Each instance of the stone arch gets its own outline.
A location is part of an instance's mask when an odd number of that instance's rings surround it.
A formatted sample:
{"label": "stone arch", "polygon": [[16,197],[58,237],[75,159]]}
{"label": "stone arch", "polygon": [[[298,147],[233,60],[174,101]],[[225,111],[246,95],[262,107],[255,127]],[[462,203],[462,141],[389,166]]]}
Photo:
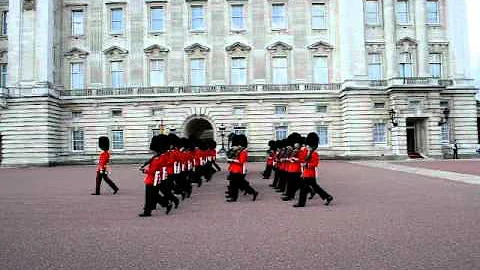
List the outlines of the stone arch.
{"label": "stone arch", "polygon": [[195,114],[186,118],[182,125],[183,133],[185,137],[195,136],[196,138],[203,139],[211,139],[216,140],[216,127],[213,121],[206,115],[201,115]]}

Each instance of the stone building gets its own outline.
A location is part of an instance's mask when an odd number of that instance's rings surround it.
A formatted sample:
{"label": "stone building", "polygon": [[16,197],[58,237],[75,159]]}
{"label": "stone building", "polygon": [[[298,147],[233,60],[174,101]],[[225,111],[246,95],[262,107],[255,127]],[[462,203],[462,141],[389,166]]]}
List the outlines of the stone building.
{"label": "stone building", "polygon": [[110,135],[114,160],[131,160],[146,157],[150,137],[155,133],[171,131],[183,136],[213,137],[220,144],[231,133],[244,133],[249,137],[251,156],[263,156],[268,139],[282,138],[294,131],[304,134],[315,130],[320,136],[319,153],[325,158],[382,157],[401,158],[418,154],[431,157],[441,157],[448,153],[448,144],[455,140],[460,144],[460,155],[474,154],[478,141],[475,90],[467,76],[468,59],[464,0],[55,0],[0,1],[1,24],[0,47],[1,78],[0,141],[2,166],[93,161],[98,153],[97,137]]}

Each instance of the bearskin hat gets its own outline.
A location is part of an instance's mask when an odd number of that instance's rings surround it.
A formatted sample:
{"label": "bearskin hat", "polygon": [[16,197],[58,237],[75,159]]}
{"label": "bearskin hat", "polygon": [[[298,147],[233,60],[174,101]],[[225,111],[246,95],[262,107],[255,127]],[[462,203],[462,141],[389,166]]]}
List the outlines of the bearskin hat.
{"label": "bearskin hat", "polygon": [[165,151],[169,148],[169,140],[167,135],[161,134],[153,137],[152,137],[150,145],[150,150],[154,151],[158,153],[161,153]]}
{"label": "bearskin hat", "polygon": [[109,146],[110,142],[108,137],[104,136],[100,137],[99,136],[98,144],[100,149],[106,151],[110,150],[109,149]]}
{"label": "bearskin hat", "polygon": [[247,137],[245,135],[241,134],[239,135],[234,135],[232,139],[232,146],[241,146],[245,148],[247,147],[248,143]]}
{"label": "bearskin hat", "polygon": [[268,145],[270,149],[270,150],[274,150],[276,146],[274,145],[276,144],[275,141],[271,140],[268,142]]}
{"label": "bearskin hat", "polygon": [[168,136],[169,143],[173,148],[177,148],[179,147],[180,139],[176,134],[170,133],[166,136]]}
{"label": "bearskin hat", "polygon": [[312,132],[308,134],[306,138],[306,144],[314,149],[318,148],[319,138],[317,134],[313,132]]}
{"label": "bearskin hat", "polygon": [[302,136],[301,135],[300,142],[299,141],[300,145],[306,145],[306,137]]}
{"label": "bearskin hat", "polygon": [[294,146],[294,144],[299,143],[301,143],[301,135],[299,133],[295,132],[291,133],[287,138],[288,144],[290,146]]}

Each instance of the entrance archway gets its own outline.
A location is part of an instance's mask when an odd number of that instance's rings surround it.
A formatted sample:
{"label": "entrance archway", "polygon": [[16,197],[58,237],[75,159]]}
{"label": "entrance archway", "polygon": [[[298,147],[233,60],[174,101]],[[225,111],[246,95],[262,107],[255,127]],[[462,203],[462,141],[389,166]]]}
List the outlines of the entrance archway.
{"label": "entrance archway", "polygon": [[198,139],[214,139],[214,130],[212,124],[207,120],[203,118],[193,118],[189,120],[186,122],[185,127],[184,133],[186,137],[194,137]]}

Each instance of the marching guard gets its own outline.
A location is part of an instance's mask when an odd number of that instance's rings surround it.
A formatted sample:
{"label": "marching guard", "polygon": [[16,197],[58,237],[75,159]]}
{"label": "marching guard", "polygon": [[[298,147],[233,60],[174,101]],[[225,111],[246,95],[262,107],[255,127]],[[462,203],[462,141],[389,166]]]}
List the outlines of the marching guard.
{"label": "marching guard", "polygon": [[107,166],[109,162],[110,158],[109,146],[110,142],[108,137],[103,136],[98,138],[99,147],[102,151],[99,156],[98,164],[96,170],[96,185],[95,192],[90,195],[100,195],[100,189],[102,178],[113,190],[113,194],[117,193],[119,189],[112,180],[108,177],[108,170]]}

